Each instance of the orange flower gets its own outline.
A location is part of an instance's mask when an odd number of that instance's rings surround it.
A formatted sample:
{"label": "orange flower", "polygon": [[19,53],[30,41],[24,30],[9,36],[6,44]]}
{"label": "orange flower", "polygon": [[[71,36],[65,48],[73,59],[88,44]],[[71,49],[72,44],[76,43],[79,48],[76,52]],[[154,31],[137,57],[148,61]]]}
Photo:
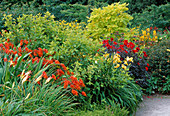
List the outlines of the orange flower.
{"label": "orange flower", "polygon": [[45,71],[43,71],[43,76],[46,80],[48,77]]}
{"label": "orange flower", "polygon": [[63,63],[59,64],[62,66],[64,70],[67,70],[67,68]]}
{"label": "orange flower", "polygon": [[4,58],[4,62],[7,62],[7,58]]}
{"label": "orange flower", "polygon": [[72,89],[72,94],[78,96],[78,92],[76,90]]}
{"label": "orange flower", "polygon": [[83,91],[82,90],[82,95],[85,96],[87,96],[85,92]]}
{"label": "orange flower", "polygon": [[59,64],[61,63],[57,60],[55,60],[56,65],[57,64]]}
{"label": "orange flower", "polygon": [[55,81],[56,80],[56,76],[53,74],[52,73],[52,77]]}

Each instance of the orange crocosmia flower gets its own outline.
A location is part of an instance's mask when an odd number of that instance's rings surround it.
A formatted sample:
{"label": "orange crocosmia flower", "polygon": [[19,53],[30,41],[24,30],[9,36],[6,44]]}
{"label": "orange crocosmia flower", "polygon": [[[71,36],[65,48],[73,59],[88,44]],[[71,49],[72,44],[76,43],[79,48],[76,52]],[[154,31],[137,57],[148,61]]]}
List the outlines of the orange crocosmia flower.
{"label": "orange crocosmia flower", "polygon": [[82,95],[85,96],[87,96],[85,92],[83,91],[82,90]]}
{"label": "orange crocosmia flower", "polygon": [[20,53],[22,52],[21,47],[19,47],[18,50]]}
{"label": "orange crocosmia flower", "polygon": [[7,58],[4,58],[4,62],[7,62]]}
{"label": "orange crocosmia flower", "polygon": [[79,79],[80,86],[85,87],[85,84],[84,84],[82,79]]}
{"label": "orange crocosmia flower", "polygon": [[40,85],[40,81],[39,81],[36,83]]}
{"label": "orange crocosmia flower", "polygon": [[20,56],[22,56],[22,54],[20,53],[17,54]]}
{"label": "orange crocosmia flower", "polygon": [[67,68],[63,63],[59,64],[62,66],[64,70],[67,70]]}
{"label": "orange crocosmia flower", "polygon": [[67,71],[67,74],[70,75],[70,73],[71,72]]}
{"label": "orange crocosmia flower", "polygon": [[53,74],[52,73],[52,77],[55,81],[56,80],[56,76]]}
{"label": "orange crocosmia flower", "polygon": [[32,58],[33,57],[32,54],[30,54],[28,55]]}
{"label": "orange crocosmia flower", "polygon": [[64,88],[66,89],[67,88],[69,83],[68,80],[65,80],[64,83]]}
{"label": "orange crocosmia flower", "polygon": [[72,89],[72,94],[78,96],[78,92],[76,90]]}
{"label": "orange crocosmia flower", "polygon": [[26,44],[30,43],[26,40],[24,40],[24,43]]}
{"label": "orange crocosmia flower", "polygon": [[69,86],[73,89],[75,89],[74,85],[72,84]]}
{"label": "orange crocosmia flower", "polygon": [[48,77],[45,71],[43,71],[43,76],[46,80]]}
{"label": "orange crocosmia flower", "polygon": [[55,60],[56,65],[57,64],[59,64],[61,63],[57,60]]}
{"label": "orange crocosmia flower", "polygon": [[24,45],[23,44],[23,40],[20,41],[20,46]]}
{"label": "orange crocosmia flower", "polygon": [[77,90],[81,90],[80,86],[77,84],[76,83],[75,87]]}
{"label": "orange crocosmia flower", "polygon": [[73,71],[72,73],[71,71],[71,75],[74,75]]}
{"label": "orange crocosmia flower", "polygon": [[48,50],[47,49],[43,49],[44,52],[47,53],[48,53]]}

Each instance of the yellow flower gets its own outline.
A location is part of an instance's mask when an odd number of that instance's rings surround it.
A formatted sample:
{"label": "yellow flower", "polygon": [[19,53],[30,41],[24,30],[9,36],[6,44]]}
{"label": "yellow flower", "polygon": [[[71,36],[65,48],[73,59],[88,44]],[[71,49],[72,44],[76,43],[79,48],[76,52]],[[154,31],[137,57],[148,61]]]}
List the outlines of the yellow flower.
{"label": "yellow flower", "polygon": [[127,65],[128,65],[127,61],[124,61],[124,64]]}
{"label": "yellow flower", "polygon": [[147,33],[147,36],[150,37],[150,33]]}
{"label": "yellow flower", "polygon": [[105,58],[110,55],[107,53],[103,55]]}
{"label": "yellow flower", "polygon": [[122,65],[122,68],[125,69],[126,69],[126,67],[123,63]]}
{"label": "yellow flower", "polygon": [[156,36],[156,30],[153,31],[153,36]]}
{"label": "yellow flower", "polygon": [[120,65],[121,64],[116,64],[118,65],[114,66],[114,68],[118,68]]}
{"label": "yellow flower", "polygon": [[146,31],[142,31],[142,33],[145,37],[146,35]]}
{"label": "yellow flower", "polygon": [[130,58],[127,56],[126,60],[130,62],[133,62],[133,57]]}
{"label": "yellow flower", "polygon": [[170,49],[167,49],[168,52],[170,52]]}
{"label": "yellow flower", "polygon": [[148,31],[146,32],[150,32],[150,29],[149,28],[145,29]]}

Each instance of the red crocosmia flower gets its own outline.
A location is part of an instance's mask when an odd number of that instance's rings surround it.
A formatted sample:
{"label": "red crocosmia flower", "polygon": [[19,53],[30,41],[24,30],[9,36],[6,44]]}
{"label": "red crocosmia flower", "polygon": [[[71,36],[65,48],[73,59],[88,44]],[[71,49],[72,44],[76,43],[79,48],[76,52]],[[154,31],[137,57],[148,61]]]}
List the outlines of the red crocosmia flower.
{"label": "red crocosmia flower", "polygon": [[149,67],[150,66],[147,62],[147,66]]}
{"label": "red crocosmia flower", "polygon": [[30,54],[28,55],[32,58],[33,57],[32,54]]}
{"label": "red crocosmia flower", "polygon": [[52,73],[52,78],[55,80],[57,80],[55,75],[53,74]]}
{"label": "red crocosmia flower", "polygon": [[121,48],[125,47],[123,46],[125,45],[120,45]]}
{"label": "red crocosmia flower", "polygon": [[148,71],[148,67],[145,67],[146,71]]}
{"label": "red crocosmia flower", "polygon": [[72,94],[78,96],[78,92],[76,90],[72,89]]}
{"label": "red crocosmia flower", "polygon": [[79,82],[80,86],[85,87],[85,84],[84,84],[82,79],[79,79]]}
{"label": "red crocosmia flower", "polygon": [[69,86],[73,89],[75,89],[74,85],[72,84]]}
{"label": "red crocosmia flower", "polygon": [[55,60],[55,64],[59,64],[61,63],[57,60]]}
{"label": "red crocosmia flower", "polygon": [[4,58],[4,62],[7,62],[7,58]]}
{"label": "red crocosmia flower", "polygon": [[45,71],[43,71],[43,76],[46,80],[48,77]]}
{"label": "red crocosmia flower", "polygon": [[139,61],[137,64],[140,65]]}
{"label": "red crocosmia flower", "polygon": [[3,44],[1,42],[0,47],[3,47]]}
{"label": "red crocosmia flower", "polygon": [[22,56],[22,54],[20,53],[17,54],[20,56]]}
{"label": "red crocosmia flower", "polygon": [[80,86],[77,84],[76,83],[75,87],[77,90],[81,90]]}
{"label": "red crocosmia flower", "polygon": [[67,68],[63,63],[60,64],[66,72]]}
{"label": "red crocosmia flower", "polygon": [[36,83],[40,85],[40,81],[39,81]]}
{"label": "red crocosmia flower", "polygon": [[71,75],[74,75],[73,71],[72,73],[71,71]]}
{"label": "red crocosmia flower", "polygon": [[67,71],[67,74],[70,75],[70,73],[71,72]]}
{"label": "red crocosmia flower", "polygon": [[85,92],[83,91],[82,90],[82,95],[85,96],[87,96]]}
{"label": "red crocosmia flower", "polygon": [[66,89],[70,83],[70,81],[69,80],[65,80],[64,83],[64,88]]}
{"label": "red crocosmia flower", "polygon": [[26,44],[30,43],[26,40],[24,40],[24,43]]}
{"label": "red crocosmia flower", "polygon": [[9,40],[11,39],[7,38],[7,42],[11,41]]}
{"label": "red crocosmia flower", "polygon": [[20,41],[20,46],[24,45],[23,44],[23,40]]}
{"label": "red crocosmia flower", "polygon": [[21,54],[22,51],[21,46],[20,48],[19,46],[18,50]]}
{"label": "red crocosmia flower", "polygon": [[47,49],[43,49],[44,52],[47,53],[48,53],[48,50]]}
{"label": "red crocosmia flower", "polygon": [[112,42],[116,45],[117,45],[117,42]]}

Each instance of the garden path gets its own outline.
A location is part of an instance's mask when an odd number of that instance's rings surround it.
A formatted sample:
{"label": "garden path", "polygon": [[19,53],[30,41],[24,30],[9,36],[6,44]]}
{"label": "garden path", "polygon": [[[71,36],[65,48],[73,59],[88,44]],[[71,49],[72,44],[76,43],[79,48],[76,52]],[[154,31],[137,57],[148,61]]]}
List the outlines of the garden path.
{"label": "garden path", "polygon": [[143,102],[139,105],[139,107],[136,112],[134,116],[170,116],[170,95],[153,95],[155,96],[150,96],[144,97],[144,98]]}

